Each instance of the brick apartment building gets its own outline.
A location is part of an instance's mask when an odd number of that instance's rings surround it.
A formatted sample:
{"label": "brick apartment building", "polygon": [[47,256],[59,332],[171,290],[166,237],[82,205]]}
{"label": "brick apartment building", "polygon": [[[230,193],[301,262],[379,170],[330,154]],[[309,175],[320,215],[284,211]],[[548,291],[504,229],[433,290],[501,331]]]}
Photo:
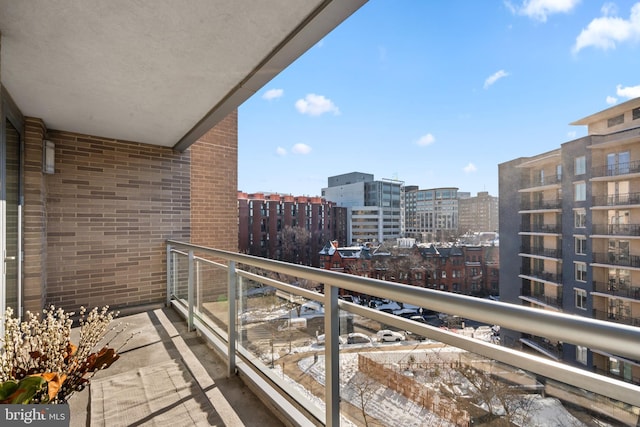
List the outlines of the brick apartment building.
{"label": "brick apartment building", "polygon": [[314,197],[256,193],[252,194],[237,192],[238,214],[238,243],[240,252],[263,257],[307,265],[319,266],[319,252],[327,240],[346,239],[347,227],[346,208],[337,207],[335,203],[320,197]]}

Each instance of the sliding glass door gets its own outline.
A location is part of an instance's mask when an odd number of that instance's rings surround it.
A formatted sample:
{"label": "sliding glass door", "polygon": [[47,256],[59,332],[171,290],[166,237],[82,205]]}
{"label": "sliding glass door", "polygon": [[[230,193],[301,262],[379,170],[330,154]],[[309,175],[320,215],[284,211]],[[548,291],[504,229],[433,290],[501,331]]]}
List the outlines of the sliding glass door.
{"label": "sliding glass door", "polygon": [[23,123],[21,115],[9,100],[7,95],[4,91],[0,96],[2,100],[2,127],[0,131],[0,270],[0,308],[3,314],[7,307],[13,308],[14,316],[21,316],[22,310],[21,255],[22,251],[21,238],[21,219],[22,215],[21,190],[21,148]]}

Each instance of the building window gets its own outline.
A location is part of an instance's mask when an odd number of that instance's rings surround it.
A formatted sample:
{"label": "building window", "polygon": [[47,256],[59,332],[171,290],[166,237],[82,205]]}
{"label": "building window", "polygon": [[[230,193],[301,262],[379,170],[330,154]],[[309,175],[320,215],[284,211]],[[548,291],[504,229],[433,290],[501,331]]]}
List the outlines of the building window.
{"label": "building window", "polygon": [[575,279],[576,281],[585,282],[587,281],[587,267],[586,263],[578,262],[576,263],[575,264]]}
{"label": "building window", "polygon": [[584,365],[587,365],[587,348],[582,346],[576,346],[576,361]]}
{"label": "building window", "polygon": [[587,308],[587,293],[584,289],[574,288],[575,306],[580,309],[586,310]]}
{"label": "building window", "polygon": [[585,228],[586,226],[586,211],[584,210],[578,210],[574,211],[574,224],[576,228]]}
{"label": "building window", "polygon": [[441,277],[444,278],[448,277],[447,276],[446,271],[443,270],[441,273]]}
{"label": "building window", "polygon": [[624,114],[621,114],[619,115],[608,119],[607,124],[608,127],[612,127],[623,123],[624,121]]}
{"label": "building window", "polygon": [[632,110],[632,120],[635,120],[640,119],[640,107],[638,107]]}
{"label": "building window", "polygon": [[586,255],[586,238],[582,236],[576,236],[575,239],[575,253],[579,255]]}
{"label": "building window", "polygon": [[585,201],[586,199],[586,183],[584,182],[574,183],[574,200],[577,201]]}
{"label": "building window", "polygon": [[586,173],[586,157],[584,156],[580,156],[575,159],[575,172],[574,170],[575,175],[582,175]]}

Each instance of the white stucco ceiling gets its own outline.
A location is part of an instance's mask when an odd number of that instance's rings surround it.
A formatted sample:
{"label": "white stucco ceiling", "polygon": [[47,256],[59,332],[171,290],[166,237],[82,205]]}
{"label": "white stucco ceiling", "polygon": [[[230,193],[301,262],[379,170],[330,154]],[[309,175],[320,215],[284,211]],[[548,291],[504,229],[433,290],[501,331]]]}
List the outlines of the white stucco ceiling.
{"label": "white stucco ceiling", "polygon": [[365,0],[32,0],[0,0],[0,76],[2,83],[24,115],[41,118],[49,128],[183,149],[187,147],[361,6]]}

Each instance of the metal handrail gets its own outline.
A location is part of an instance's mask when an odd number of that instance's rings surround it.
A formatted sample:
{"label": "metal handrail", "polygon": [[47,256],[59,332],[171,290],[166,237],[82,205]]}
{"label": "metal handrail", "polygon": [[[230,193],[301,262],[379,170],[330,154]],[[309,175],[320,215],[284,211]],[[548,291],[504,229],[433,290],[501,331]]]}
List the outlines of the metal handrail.
{"label": "metal handrail", "polygon": [[[189,253],[198,252],[214,259],[226,261],[237,277],[252,274],[237,268],[238,263],[324,284],[324,294],[306,290],[257,275],[246,276],[264,283],[268,283],[291,294],[322,301],[325,308],[324,324],[325,328],[326,385],[325,389],[326,419],[321,421],[329,425],[339,425],[339,342],[338,313],[340,309],[365,316],[492,359],[581,388],[633,405],[640,406],[640,387],[540,357],[471,338],[343,301],[338,300],[338,289],[384,298],[503,327],[550,339],[578,345],[640,361],[640,346],[629,345],[630,342],[640,342],[640,328],[512,304],[395,283],[266,259],[177,241],[168,240],[167,253],[180,249]],[[235,331],[231,328],[237,316],[235,304],[229,304],[229,315],[228,352],[236,352]],[[229,282],[229,289],[236,286],[235,282]],[[195,286],[190,280],[189,287]]]}

